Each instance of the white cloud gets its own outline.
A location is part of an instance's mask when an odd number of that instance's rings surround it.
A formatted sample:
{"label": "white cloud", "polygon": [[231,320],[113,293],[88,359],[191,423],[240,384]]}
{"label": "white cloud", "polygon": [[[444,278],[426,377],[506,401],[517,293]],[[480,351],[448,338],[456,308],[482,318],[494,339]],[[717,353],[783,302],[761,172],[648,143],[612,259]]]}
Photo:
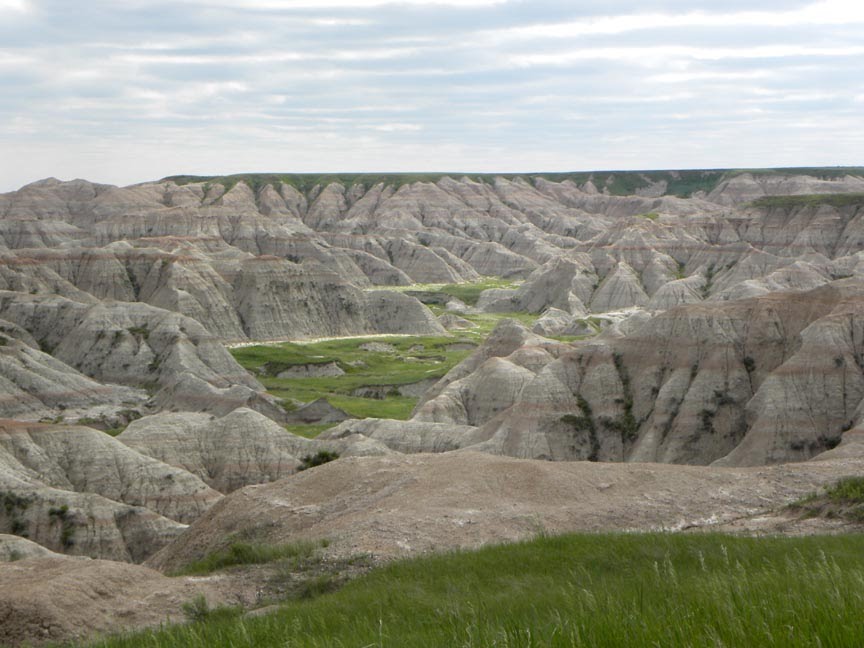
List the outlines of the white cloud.
{"label": "white cloud", "polygon": [[422,130],[422,126],[416,124],[406,123],[389,123],[385,124],[375,125],[368,127],[374,130],[382,132],[414,132]]}
{"label": "white cloud", "polygon": [[815,47],[803,45],[792,44],[734,48],[671,46],[643,47],[600,47],[575,49],[543,54],[519,54],[510,56],[509,61],[516,66],[527,67],[541,65],[563,65],[577,61],[592,60],[607,60],[624,62],[648,67],[664,65],[669,61],[688,59],[708,61],[718,61],[732,59],[756,59],[802,57],[844,57],[864,55],[864,46]]}
{"label": "white cloud", "polygon": [[0,67],[9,66],[19,66],[31,64],[35,61],[32,57],[19,54],[16,54],[0,51]]}
{"label": "white cloud", "polygon": [[771,70],[762,69],[756,70],[729,72],[701,71],[666,73],[662,73],[646,77],[646,81],[652,83],[663,83],[667,84],[678,83],[684,83],[688,84],[703,81],[732,81],[751,80],[773,78],[777,77],[777,72]]}
{"label": "white cloud", "polygon": [[7,11],[19,13],[24,13],[31,10],[31,6],[29,0],[0,0],[0,13]]}
{"label": "white cloud", "polygon": [[335,9],[359,9],[376,8],[387,5],[424,6],[447,6],[455,8],[467,8],[484,7],[505,4],[508,0],[239,0],[229,3],[210,0],[186,0],[187,3],[230,6],[235,8],[250,9],[281,10],[310,9],[322,10]]}
{"label": "white cloud", "polygon": [[233,64],[257,64],[306,61],[316,61],[346,62],[363,60],[376,61],[403,58],[419,53],[419,48],[362,48],[364,49],[324,51],[262,51],[250,54],[198,54],[194,55],[180,54],[141,54],[135,53],[119,55],[119,59],[128,62],[138,64],[194,65]]}
{"label": "white cloud", "polygon": [[630,14],[600,17],[562,23],[534,25],[487,32],[487,36],[493,39],[510,39],[570,38],[594,35],[613,35],[642,30],[688,27],[707,27],[711,28],[757,26],[769,27],[823,25],[847,25],[864,23],[864,4],[858,0],[824,0],[796,10],[784,11],[749,11],[724,13],[699,11],[676,14],[657,13]]}

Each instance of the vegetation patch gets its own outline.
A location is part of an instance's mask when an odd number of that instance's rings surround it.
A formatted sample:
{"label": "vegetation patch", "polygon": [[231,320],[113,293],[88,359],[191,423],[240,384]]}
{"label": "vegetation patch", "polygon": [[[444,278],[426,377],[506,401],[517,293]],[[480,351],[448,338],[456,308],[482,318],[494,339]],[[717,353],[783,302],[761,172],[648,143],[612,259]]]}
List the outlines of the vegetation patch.
{"label": "vegetation patch", "polygon": [[858,523],[864,523],[864,477],[854,477],[842,478],[822,491],[811,494],[789,505],[789,510],[802,515],[802,517],[821,517],[846,520]]}
{"label": "vegetation patch", "polygon": [[307,541],[276,545],[268,545],[243,542],[233,542],[228,548],[211,553],[199,560],[191,563],[172,575],[206,575],[225,568],[241,565],[264,564],[279,561],[291,561],[294,565],[299,565],[317,555],[320,549],[329,546],[329,541],[323,540],[317,542]]}
{"label": "vegetation patch", "polygon": [[284,426],[287,431],[306,438],[315,438],[323,432],[337,425],[336,423],[328,423],[326,424],[293,424]]}
{"label": "vegetation patch", "polygon": [[51,523],[60,525],[60,543],[63,548],[71,548],[74,544],[74,538],[75,526],[69,511],[68,505],[64,504],[58,507],[51,507],[48,512]]}
{"label": "vegetation patch", "polygon": [[[271,394],[281,399],[287,411],[295,410],[298,404],[324,398],[331,404],[358,418],[384,418],[402,420],[409,419],[419,399],[399,393],[399,387],[440,378],[472,353],[503,319],[513,319],[530,328],[538,318],[538,314],[518,313],[479,313],[458,315],[475,325],[471,328],[440,336],[362,336],[311,342],[291,342],[233,348],[229,350],[235,359],[258,378]],[[514,287],[515,283],[499,278],[485,278],[477,282],[461,284],[421,284],[384,288],[401,291],[421,291],[433,301],[427,305],[436,316],[446,312],[442,304],[454,297],[474,305],[482,291],[491,288]],[[289,368],[313,365],[336,365],[345,374],[295,377],[278,377]],[[311,425],[291,425],[287,429],[303,436],[314,437],[329,426]],[[567,342],[579,340],[589,336],[561,336],[553,338]],[[599,324],[591,322],[592,329],[599,331]]]}
{"label": "vegetation patch", "polygon": [[[309,343],[295,342],[234,348],[230,350],[235,359],[258,378],[271,394],[283,400],[287,410],[296,409],[296,404],[324,398],[331,404],[358,418],[374,417],[404,420],[409,418],[417,402],[417,398],[401,395],[397,388],[431,379],[437,380],[472,353],[502,319],[515,319],[530,327],[538,316],[525,313],[484,313],[462,316],[476,324],[475,328],[444,336],[399,336],[346,338]],[[292,366],[335,363],[346,373],[338,376],[279,378],[279,373]],[[355,396],[364,387],[375,387],[389,387],[383,398]],[[306,436],[316,435],[325,428],[291,429]],[[440,314],[444,308],[432,307],[433,312]],[[376,343],[371,351],[368,343]]]}
{"label": "vegetation patch", "polygon": [[592,410],[589,403],[581,394],[577,394],[577,405],[580,411],[580,415],[568,414],[561,417],[561,422],[570,425],[577,434],[587,434],[590,445],[590,450],[586,460],[591,461],[599,461],[600,445]]}
{"label": "vegetation patch", "polygon": [[23,515],[29,506],[31,500],[26,497],[11,491],[0,491],[0,506],[5,517],[8,521],[8,527],[11,534],[20,536],[25,538],[29,536],[26,523],[24,520]]}
{"label": "vegetation patch", "polygon": [[534,646],[541,647],[602,646],[859,646],[864,614],[864,565],[860,562],[864,541],[862,535],[752,538],[705,534],[586,534],[539,538],[526,542],[408,560],[377,569],[348,583],[336,592],[295,600],[266,617],[213,619],[204,623],[150,630],[122,638],[106,639],[93,645],[105,648],[209,646],[257,647],[408,646]]}
{"label": "vegetation patch", "polygon": [[749,203],[750,206],[760,208],[778,208],[789,209],[803,207],[809,207],[830,206],[836,208],[855,206],[864,206],[864,193],[846,193],[842,194],[824,194],[771,196],[763,197]]}
{"label": "vegetation patch", "polygon": [[[518,287],[519,283],[499,277],[484,277],[477,281],[452,284],[423,284],[407,286],[392,287],[402,292],[421,293],[421,301],[429,301],[433,303],[445,303],[450,298],[456,298],[468,305],[473,306],[477,303],[482,292],[489,289],[512,289]],[[435,299],[435,295],[440,295],[441,299]],[[380,290],[383,287],[375,287]]]}
{"label": "vegetation patch", "polygon": [[150,332],[146,327],[130,327],[126,330],[131,334],[144,340],[148,340]]}
{"label": "vegetation patch", "polygon": [[620,354],[616,353],[613,356],[613,362],[620,381],[622,385],[623,396],[615,401],[623,408],[622,415],[616,419],[605,417],[600,422],[605,428],[618,434],[621,439],[622,445],[635,441],[638,436],[638,429],[639,425],[633,413],[633,399],[629,374]]}
{"label": "vegetation patch", "polygon": [[320,450],[313,455],[306,455],[302,457],[300,465],[297,468],[298,471],[302,471],[328,463],[339,458],[339,454],[334,451],[324,450]]}

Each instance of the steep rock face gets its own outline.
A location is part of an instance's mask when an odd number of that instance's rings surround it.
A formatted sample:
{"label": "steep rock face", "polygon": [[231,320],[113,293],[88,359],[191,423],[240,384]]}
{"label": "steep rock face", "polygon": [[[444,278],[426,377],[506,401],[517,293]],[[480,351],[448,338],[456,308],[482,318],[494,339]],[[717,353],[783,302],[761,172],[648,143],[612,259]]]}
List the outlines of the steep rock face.
{"label": "steep rock face", "polygon": [[185,471],[178,470],[133,451],[105,433],[82,426],[58,426],[7,422],[0,426],[0,453],[4,454],[3,465],[10,474],[56,489],[85,493],[95,493],[113,501],[150,509],[164,516],[183,522],[190,522],[219,499],[219,495]]}
{"label": "steep rock face", "polygon": [[860,292],[842,299],[827,313],[801,331],[798,349],[763,381],[754,397],[747,405],[749,429],[743,440],[729,455],[717,462],[721,465],[759,465],[784,461],[806,459],[839,443],[844,432],[860,420],[864,387],[861,359],[864,355],[864,330],[861,323],[864,301]]}
{"label": "steep rock face", "polygon": [[[429,310],[407,295],[367,290],[373,285],[463,281],[489,275],[527,279],[515,291],[485,291],[476,306],[482,311],[547,313],[535,330],[548,335],[583,335],[604,329],[602,339],[573,351],[592,373],[574,383],[557,343],[529,338],[492,352],[488,346],[433,388],[420,404],[440,398],[452,382],[467,380],[461,393],[455,387],[422,414],[481,425],[488,440],[554,429],[560,438],[526,456],[652,458],[675,461],[714,461],[730,453],[753,426],[775,439],[777,446],[747,441],[747,456],[805,458],[837,440],[835,415],[823,414],[828,423],[808,424],[819,408],[811,402],[803,414],[784,407],[794,389],[776,377],[756,399],[759,383],[744,391],[739,369],[698,371],[691,390],[689,372],[677,372],[675,382],[650,384],[659,394],[627,396],[621,366],[628,370],[629,350],[645,329],[657,334],[663,321],[647,322],[640,309],[662,314],[671,309],[753,299],[821,287],[844,276],[859,282],[864,278],[862,205],[854,196],[781,200],[761,208],[748,203],[759,196],[861,192],[864,178],[828,172],[819,177],[789,172],[724,175],[718,187],[687,199],[669,195],[679,178],[637,178],[635,195],[617,197],[617,174],[557,182],[542,177],[469,179],[444,177],[434,182],[323,184],[299,189],[276,180],[177,182],[169,180],[122,187],[48,179],[0,197],[0,316],[9,323],[0,323],[0,413],[30,418],[110,414],[120,408],[193,410],[223,415],[245,406],[280,420],[284,413],[218,344],[222,341],[392,333],[442,334],[444,329]],[[685,329],[682,346],[741,345],[710,325],[703,336]],[[812,388],[853,424],[850,405],[833,397],[836,387]],[[528,396],[562,410],[546,418],[521,411]],[[594,368],[607,394],[595,403],[582,392],[581,382],[592,382]],[[387,446],[360,434],[356,446],[370,452],[388,452]],[[833,324],[812,332],[852,346]],[[470,403],[473,393],[498,400],[490,409]],[[593,429],[579,406],[581,396],[593,410]],[[842,393],[855,400],[857,386],[848,376]],[[510,401],[514,417],[491,424]],[[802,329],[781,319],[791,341]],[[849,363],[842,350],[826,347],[825,353]],[[468,378],[494,356],[507,359],[490,363],[473,381]],[[490,391],[479,378],[484,375],[501,389]],[[735,453],[729,461],[749,462]]]}
{"label": "steep rock face", "polygon": [[0,292],[0,316],[29,331],[43,347],[49,348],[57,359],[97,380],[139,386],[157,386],[156,401],[163,406],[182,404],[183,408],[224,413],[246,403],[278,417],[280,409],[263,391],[263,387],[247,374],[221,345],[196,321],[178,314],[139,303],[134,304],[115,302],[86,304],[58,297],[23,295],[19,293]]}
{"label": "steep rock face", "polygon": [[[29,335],[23,336],[30,344],[0,332],[0,416],[8,418],[38,419],[44,417],[56,417],[60,411],[67,415],[109,412],[124,408],[142,406],[146,399],[144,391],[112,385],[101,384],[85,376],[70,366],[35,348],[36,343]],[[7,323],[5,332],[19,328]]]}
{"label": "steep rock face", "polygon": [[[568,352],[541,356],[531,369],[537,375],[522,387],[513,405],[498,415],[489,410],[471,421],[487,439],[473,448],[515,456],[563,460],[648,461],[750,465],[807,459],[840,442],[842,433],[859,419],[864,389],[860,357],[859,311],[864,307],[864,298],[859,281],[849,279],[807,292],[782,292],[748,300],[695,304],[673,308],[652,318],[646,316],[623,329],[623,322],[596,340],[573,344]],[[419,421],[430,415],[439,397],[443,412],[457,411],[450,399],[457,385],[471,386],[455,401],[468,402],[485,388],[478,376],[490,353],[482,349],[444,377],[415,412]],[[523,336],[510,336],[509,355],[522,344]]]}
{"label": "steep rock face", "polygon": [[509,356],[516,351],[524,347],[538,347],[554,354],[563,349],[564,345],[541,337],[528,331],[525,327],[514,320],[507,319],[500,322],[480,347],[470,356],[461,362],[452,369],[434,385],[425,392],[415,408],[415,413],[419,412],[426,404],[441,395],[449,386],[458,381],[469,376],[476,371],[488,360],[492,358]]}
{"label": "steep rock face", "polygon": [[[543,272],[521,290],[516,302],[501,301],[493,309],[541,312],[550,306],[575,313],[587,305],[597,312],[644,304],[667,284],[683,277],[727,273],[704,292],[734,299],[782,289],[814,287],[823,279],[806,268],[761,281],[782,266],[735,269],[755,248],[778,258],[818,252],[828,260],[856,253],[863,246],[860,206],[806,205],[763,209],[735,206],[758,195],[859,191],[864,180],[857,176],[827,180],[797,174],[730,175],[705,199],[659,195],[669,186],[657,181],[633,196],[603,195],[592,183],[552,182],[543,178],[497,178],[489,183],[460,178],[392,186],[330,183],[301,192],[276,180],[253,187],[242,182],[177,184],[169,180],[121,188],[76,181],[66,183],[50,179],[0,197],[0,233],[8,249],[0,273],[0,289],[57,294],[83,302],[88,298],[145,302],[195,318],[213,334],[226,339],[303,337],[341,321],[347,334],[370,332],[362,317],[363,301],[346,286],[466,281],[481,275],[524,277],[539,267]],[[564,259],[581,267],[568,288],[564,269],[554,265]],[[662,296],[655,306],[693,297],[680,292]]]}
{"label": "steep rock face", "polygon": [[398,453],[444,452],[472,445],[480,440],[477,427],[448,423],[424,422],[419,420],[403,421],[371,418],[347,421],[319,435],[318,440],[327,442],[353,438],[358,435],[382,444],[389,449]]}
{"label": "steep rock face", "polygon": [[321,266],[312,271],[300,268],[274,257],[252,259],[244,263],[235,282],[236,308],[244,326],[245,333],[252,339],[278,339],[290,331],[297,337],[345,335],[352,331],[362,331],[365,324],[362,311],[362,293],[332,272]]}
{"label": "steep rock face", "polygon": [[591,309],[597,312],[615,311],[635,306],[645,306],[649,300],[638,277],[632,268],[626,263],[622,261],[617,265],[616,269],[607,276],[600,285],[591,300]]}
{"label": "steep rock face", "polygon": [[598,280],[590,260],[586,256],[575,260],[557,258],[538,268],[518,290],[514,297],[514,310],[525,311],[533,313],[541,312],[550,307],[574,314],[584,314],[585,308],[583,303],[588,301]]}
{"label": "steep rock face", "polygon": [[469,375],[448,385],[433,399],[427,401],[415,411],[413,420],[426,422],[447,423],[476,426],[512,405],[519,397],[525,385],[534,379],[534,373],[500,357],[491,357]]}
{"label": "steep rock face", "polygon": [[700,275],[694,275],[685,279],[671,281],[658,289],[651,298],[646,307],[651,310],[666,310],[675,306],[700,302],[703,298],[703,291],[706,284],[705,279]]}
{"label": "steep rock face", "polygon": [[192,473],[221,493],[227,493],[247,485],[268,482],[293,473],[299,463],[295,456],[304,444],[302,440],[290,434],[273,421],[249,409],[240,408],[221,418],[193,413],[164,413],[143,418],[130,424],[117,439],[138,452]]}
{"label": "steep rock face", "polygon": [[440,335],[446,332],[431,311],[414,298],[404,294],[390,291],[372,291],[365,294],[365,302],[364,315],[371,331],[377,333],[411,333],[425,335]]}
{"label": "steep rock face", "polygon": [[[364,422],[350,421],[340,426],[342,433],[334,436],[322,435],[317,439],[307,439],[291,433],[262,414],[246,408],[239,408],[222,418],[198,413],[163,413],[142,418],[130,424],[117,439],[138,452],[191,473],[218,491],[226,493],[248,485],[270,482],[294,473],[304,457],[322,450],[334,451],[343,456],[388,454],[391,450],[373,434],[365,434]],[[355,430],[348,423],[360,426]]]}
{"label": "steep rock face", "polygon": [[80,493],[46,487],[15,476],[8,478],[11,471],[6,465],[1,465],[4,496],[12,502],[9,512],[0,511],[0,533],[27,534],[28,538],[53,551],[127,562],[140,562],[175,539],[186,529],[185,525],[154,513],[148,509],[122,504],[94,494]]}

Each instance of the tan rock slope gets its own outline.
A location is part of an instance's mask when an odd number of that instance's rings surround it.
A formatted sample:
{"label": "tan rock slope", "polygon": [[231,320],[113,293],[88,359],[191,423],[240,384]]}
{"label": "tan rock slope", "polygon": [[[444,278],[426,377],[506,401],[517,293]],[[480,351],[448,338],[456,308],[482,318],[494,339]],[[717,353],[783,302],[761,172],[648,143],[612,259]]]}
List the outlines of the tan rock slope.
{"label": "tan rock slope", "polygon": [[0,644],[7,646],[30,646],[50,642],[70,641],[92,638],[94,634],[116,632],[118,628],[137,628],[184,620],[182,606],[200,595],[212,606],[235,604],[237,599],[217,583],[187,578],[169,578],[146,567],[115,562],[55,555],[32,557],[0,565]]}
{"label": "tan rock slope", "polygon": [[760,468],[714,468],[645,464],[528,461],[465,451],[440,454],[342,459],[270,484],[245,488],[228,496],[195,522],[183,536],[148,561],[159,569],[174,568],[228,545],[241,529],[245,537],[270,544],[303,538],[330,538],[332,552],[343,555],[367,552],[385,558],[527,538],[542,532],[669,529],[710,526],[776,508],[842,475],[859,473],[864,466],[860,459],[812,462]]}

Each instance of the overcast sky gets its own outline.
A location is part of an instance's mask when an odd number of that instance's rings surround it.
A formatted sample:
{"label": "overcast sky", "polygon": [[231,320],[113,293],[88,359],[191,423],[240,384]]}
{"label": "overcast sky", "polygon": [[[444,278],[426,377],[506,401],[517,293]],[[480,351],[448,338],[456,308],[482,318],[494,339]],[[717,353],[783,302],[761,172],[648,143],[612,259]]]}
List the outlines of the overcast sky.
{"label": "overcast sky", "polygon": [[864,164],[864,3],[859,0],[790,1],[746,0],[609,0],[602,2],[539,0],[173,0],[0,0],[0,192],[46,176],[126,184],[180,173],[221,174],[250,171],[316,172],[337,171],[550,171]]}

